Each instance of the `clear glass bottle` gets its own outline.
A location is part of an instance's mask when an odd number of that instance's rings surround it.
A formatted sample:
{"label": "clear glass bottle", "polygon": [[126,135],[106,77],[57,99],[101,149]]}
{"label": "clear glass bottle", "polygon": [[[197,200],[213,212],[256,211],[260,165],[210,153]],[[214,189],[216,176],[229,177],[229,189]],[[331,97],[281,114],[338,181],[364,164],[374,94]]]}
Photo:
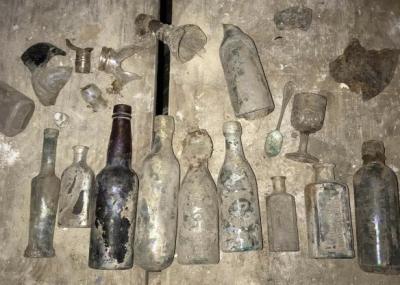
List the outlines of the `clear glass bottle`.
{"label": "clear glass bottle", "polygon": [[286,193],[285,176],[276,176],[271,177],[273,184],[273,193],[266,197],[266,201],[268,232],[269,250],[273,252],[294,251],[299,251],[299,245],[296,210],[295,197],[290,194]]}
{"label": "clear glass bottle", "polygon": [[65,169],[61,177],[61,188],[59,204],[58,225],[65,228],[81,228],[90,227],[93,217],[94,212],[92,208],[95,204],[94,185],[94,174],[91,168],[87,164],[86,160],[89,147],[81,145],[77,145],[73,147],[74,156],[73,163]]}
{"label": "clear glass bottle", "polygon": [[310,258],[353,258],[354,254],[349,194],[347,185],[335,182],[334,169],[335,165],[330,163],[317,163],[312,165],[315,171],[315,183],[308,184],[305,188],[305,201],[308,237],[308,249]]}
{"label": "clear glass bottle", "polygon": [[206,130],[198,130],[188,134],[184,143],[183,156],[189,161],[189,166],[180,188],[178,206],[178,232],[177,245],[178,263],[183,264],[215,264],[219,262],[218,217],[218,201],[216,185],[208,169],[208,160],[211,156],[213,147],[211,139]]}
{"label": "clear glass bottle", "polygon": [[60,179],[56,176],[55,171],[57,141],[59,133],[58,129],[52,129],[48,128],[44,130],[44,136],[41,167],[39,174],[31,180],[31,197],[28,246],[25,251],[24,257],[51,257],[55,256],[55,251],[53,247],[53,241],[55,224],[60,188]]}
{"label": "clear glass bottle", "polygon": [[357,234],[358,263],[363,271],[388,274],[400,274],[400,213],[398,184],[396,175],[389,167],[385,165],[385,151],[383,142],[372,140],[363,143],[362,148],[362,153],[363,165],[355,174],[353,178]]}
{"label": "clear glass bottle", "polygon": [[224,33],[224,37],[219,50],[220,58],[224,73],[229,93],[232,106],[236,117],[239,118],[252,119],[264,117],[273,111],[275,106],[272,97],[263,69],[254,41],[237,26],[230,24],[223,24]]}
{"label": "clear glass bottle", "polygon": [[108,148],[106,165],[96,177],[96,202],[95,219],[91,227],[91,231],[89,255],[89,267],[96,269],[103,269],[117,270],[133,268],[133,238],[134,234],[138,187],[138,180],[136,175],[131,166],[132,153],[131,116],[131,106],[122,104],[114,105],[113,114],[113,123]]}
{"label": "clear glass bottle", "polygon": [[33,114],[35,107],[33,100],[32,100],[9,85],[2,81],[0,81],[0,132],[7,136],[12,137],[16,135],[24,130],[28,124]]}
{"label": "clear glass bottle", "polygon": [[262,248],[262,231],[260,217],[256,177],[244,155],[241,140],[242,129],[240,123],[235,121],[224,122],[223,130],[226,148],[225,159],[219,174],[217,186],[219,198],[220,212],[220,247],[223,252],[231,252],[257,250]]}
{"label": "clear glass bottle", "polygon": [[173,117],[164,115],[155,116],[154,125],[154,139],[151,152],[144,160],[140,184],[135,241],[135,263],[147,271],[161,271],[170,265],[174,259],[177,228],[177,203],[180,180],[180,170],[178,161],[175,156],[172,146],[172,142],[174,130],[174,121]]}

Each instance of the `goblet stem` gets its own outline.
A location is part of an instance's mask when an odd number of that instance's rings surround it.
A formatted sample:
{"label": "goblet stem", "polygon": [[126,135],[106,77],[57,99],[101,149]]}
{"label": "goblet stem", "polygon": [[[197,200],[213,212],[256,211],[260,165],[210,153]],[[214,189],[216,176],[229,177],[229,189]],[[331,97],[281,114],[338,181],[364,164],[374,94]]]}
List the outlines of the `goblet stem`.
{"label": "goblet stem", "polygon": [[307,151],[309,135],[310,134],[301,132],[300,135],[300,140],[298,152],[301,153],[307,153]]}

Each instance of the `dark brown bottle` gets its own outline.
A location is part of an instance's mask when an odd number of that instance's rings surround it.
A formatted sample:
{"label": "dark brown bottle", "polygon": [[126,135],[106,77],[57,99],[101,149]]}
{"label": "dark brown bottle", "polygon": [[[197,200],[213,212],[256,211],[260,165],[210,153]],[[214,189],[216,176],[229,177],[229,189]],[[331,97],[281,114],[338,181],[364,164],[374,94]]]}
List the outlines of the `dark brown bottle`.
{"label": "dark brown bottle", "polygon": [[108,149],[106,167],[96,176],[96,190],[97,194],[95,216],[95,220],[91,228],[91,232],[89,256],[89,267],[96,269],[130,269],[133,265],[133,241],[135,222],[138,187],[138,179],[131,167],[132,147],[131,124],[130,125],[131,113],[131,107],[128,105],[121,104],[114,106],[113,117],[113,122]]}
{"label": "dark brown bottle", "polygon": [[363,143],[362,150],[363,165],[355,174],[353,179],[355,202],[357,244],[358,254],[358,262],[361,269],[367,272],[371,272],[389,274],[400,274],[400,214],[398,184],[396,175],[385,163],[384,146],[381,141],[370,140]]}
{"label": "dark brown bottle", "polygon": [[0,132],[7,136],[12,137],[16,135],[24,130],[28,124],[31,118],[34,111],[35,106],[33,101],[29,98],[4,82],[0,80]]}
{"label": "dark brown bottle", "polygon": [[55,173],[55,168],[57,141],[59,133],[58,129],[51,129],[49,128],[44,130],[44,136],[41,167],[39,174],[31,180],[31,196],[28,246],[27,247],[24,254],[25,257],[34,257],[39,258],[52,257],[56,254],[53,245],[53,241],[55,224],[60,188],[60,180]]}

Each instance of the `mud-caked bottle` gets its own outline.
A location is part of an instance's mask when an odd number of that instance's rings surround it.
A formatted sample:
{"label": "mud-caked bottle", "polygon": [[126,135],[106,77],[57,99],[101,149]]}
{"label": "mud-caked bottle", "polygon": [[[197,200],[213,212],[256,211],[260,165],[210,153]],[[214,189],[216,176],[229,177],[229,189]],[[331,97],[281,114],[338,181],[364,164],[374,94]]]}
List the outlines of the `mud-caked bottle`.
{"label": "mud-caked bottle", "polygon": [[35,107],[34,103],[32,100],[9,85],[2,81],[0,81],[0,132],[7,136],[12,137],[16,135],[24,130],[28,124],[33,114]]}
{"label": "mud-caked bottle", "polygon": [[353,178],[355,204],[358,263],[363,271],[388,274],[400,274],[400,213],[398,183],[396,175],[389,167],[385,165],[385,151],[383,143],[380,141],[371,140],[363,143],[362,148],[362,153],[363,165],[355,174]]}
{"label": "mud-caked bottle", "polygon": [[225,140],[226,150],[224,162],[219,174],[217,186],[220,208],[220,247],[223,252],[231,252],[257,250],[262,248],[262,233],[259,209],[258,194],[256,178],[252,169],[244,155],[241,140],[242,129],[240,123],[235,121],[224,122],[223,129]]}
{"label": "mud-caked bottle", "polygon": [[347,185],[335,182],[334,171],[335,165],[330,163],[317,163],[313,165],[315,172],[315,183],[308,184],[305,188],[305,201],[308,237],[308,249],[310,258],[353,258],[354,254],[351,215],[349,195]]}
{"label": "mud-caked bottle", "polygon": [[94,269],[130,269],[133,265],[133,240],[135,224],[138,184],[137,176],[131,167],[132,151],[131,120],[131,107],[128,105],[120,104],[114,106],[113,113],[113,123],[108,148],[106,165],[96,177],[95,185],[96,197],[95,219],[91,227],[89,257],[89,266]]}
{"label": "mud-caked bottle", "polygon": [[59,131],[55,129],[44,129],[44,136],[41,167],[39,174],[31,180],[31,203],[30,207],[29,236],[28,245],[25,251],[25,257],[52,257],[56,254],[53,245],[53,241],[60,186],[60,179],[56,176],[55,171],[56,154],[57,142]]}
{"label": "mud-caked bottle", "polygon": [[184,143],[183,156],[188,160],[189,166],[180,188],[178,207],[178,218],[177,259],[180,264],[214,264],[219,262],[218,225],[218,201],[216,185],[208,169],[207,161],[211,156],[213,146],[212,141],[206,130],[198,130],[188,134]]}
{"label": "mud-caked bottle", "polygon": [[294,196],[286,192],[285,180],[286,176],[275,176],[271,178],[273,183],[273,193],[267,196],[266,203],[268,231],[269,250],[273,252],[292,251],[299,251],[299,244],[297,222],[296,205]]}
{"label": "mud-caked bottle", "polygon": [[77,145],[73,147],[74,156],[73,163],[65,169],[61,177],[61,187],[59,205],[58,226],[66,228],[71,228],[90,227],[93,219],[95,201],[94,188],[94,174],[92,170],[87,164],[86,159],[89,148],[87,146]]}
{"label": "mud-caked bottle", "polygon": [[232,106],[236,117],[241,118],[249,119],[249,120],[266,116],[274,110],[274,105],[272,97],[254,41],[237,26],[230,24],[223,24],[224,33],[224,37],[219,50],[220,58],[226,81]]}
{"label": "mud-caked bottle", "polygon": [[174,130],[174,119],[170,116],[160,115],[155,117],[154,124],[154,139],[151,152],[144,160],[140,183],[135,241],[135,263],[147,271],[161,271],[170,265],[174,259],[177,228],[177,204],[180,179],[180,170],[178,161],[175,156],[172,146],[172,142]]}

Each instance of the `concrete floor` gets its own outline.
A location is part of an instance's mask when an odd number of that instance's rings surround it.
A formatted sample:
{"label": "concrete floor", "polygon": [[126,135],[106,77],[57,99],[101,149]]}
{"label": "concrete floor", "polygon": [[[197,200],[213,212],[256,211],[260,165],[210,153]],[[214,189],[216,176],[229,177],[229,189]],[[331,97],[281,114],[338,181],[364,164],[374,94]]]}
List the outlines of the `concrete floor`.
{"label": "concrete floor", "polygon": [[[282,155],[271,159],[263,156],[264,135],[275,127],[280,111],[283,87],[286,81],[293,80],[300,91],[330,92],[324,128],[310,138],[310,152],[325,161],[337,163],[337,179],[349,185],[353,208],[352,176],[361,163],[360,147],[363,141],[369,139],[382,139],[386,145],[387,163],[398,173],[400,166],[400,131],[398,110],[400,105],[400,72],[397,71],[390,85],[379,95],[370,101],[362,102],[361,97],[342,87],[329,76],[328,63],[342,53],[351,38],[356,36],[364,47],[371,49],[400,47],[400,1],[386,0],[277,1],[204,0],[200,1],[174,1],[173,24],[196,23],[207,33],[208,41],[205,53],[185,64],[171,60],[170,113],[177,120],[174,147],[177,157],[181,158],[182,142],[187,132],[198,127],[207,129],[214,142],[214,152],[209,164],[212,175],[216,179],[224,158],[224,139],[222,135],[222,122],[234,119],[219,59],[218,50],[223,36],[221,23],[231,23],[239,26],[255,40],[276,105],[275,111],[265,118],[253,121],[241,120],[245,153],[257,176],[264,238],[264,249],[258,252],[222,254],[220,264],[210,266],[181,266],[176,263],[156,276],[150,276],[154,283],[175,284],[400,284],[400,277],[364,273],[358,267],[356,260],[315,260],[307,258],[307,244],[303,189],[314,178],[311,166],[290,161],[282,157],[284,153],[297,150],[299,136],[290,124],[290,103],[281,128],[285,138]],[[121,97],[106,95],[110,105],[107,111],[95,114],[87,109],[79,94],[79,88],[93,81],[104,90],[111,82],[111,77],[96,70],[98,56],[102,45],[116,48],[138,42],[134,32],[134,18],[138,12],[157,13],[156,1],[140,1],[116,0],[100,1],[13,1],[9,0],[0,2],[0,48],[0,78],[35,100],[36,112],[26,131],[13,138],[0,136],[0,256],[0,284],[144,284],[145,276],[144,271],[136,267],[132,270],[108,272],[91,270],[87,266],[89,230],[56,230],[54,243],[57,257],[50,259],[34,260],[21,257],[27,243],[29,212],[30,181],[39,169],[43,128],[55,126],[52,119],[54,112],[63,111],[71,116],[71,124],[60,131],[56,172],[60,175],[72,159],[72,146],[79,143],[90,146],[89,163],[97,173],[104,165],[111,122],[111,106],[119,101],[134,105],[134,167],[139,173],[142,160],[149,148],[153,107],[155,49],[152,47],[127,62],[124,67],[145,77],[126,86]],[[29,78],[29,72],[18,58],[26,48],[39,41],[49,41],[68,51],[63,40],[68,37],[74,39],[77,45],[95,47],[93,73],[89,75],[74,75],[63,91],[54,107],[42,107],[34,96]],[[296,197],[301,252],[295,253],[272,253],[268,252],[265,201],[264,196],[272,191],[270,176],[287,175],[287,191]],[[313,23],[308,31],[278,31],[273,22],[274,12],[301,2],[313,9]],[[53,64],[73,64],[74,53],[69,51],[67,57],[54,59]],[[186,170],[186,165],[182,161],[182,175]]]}

